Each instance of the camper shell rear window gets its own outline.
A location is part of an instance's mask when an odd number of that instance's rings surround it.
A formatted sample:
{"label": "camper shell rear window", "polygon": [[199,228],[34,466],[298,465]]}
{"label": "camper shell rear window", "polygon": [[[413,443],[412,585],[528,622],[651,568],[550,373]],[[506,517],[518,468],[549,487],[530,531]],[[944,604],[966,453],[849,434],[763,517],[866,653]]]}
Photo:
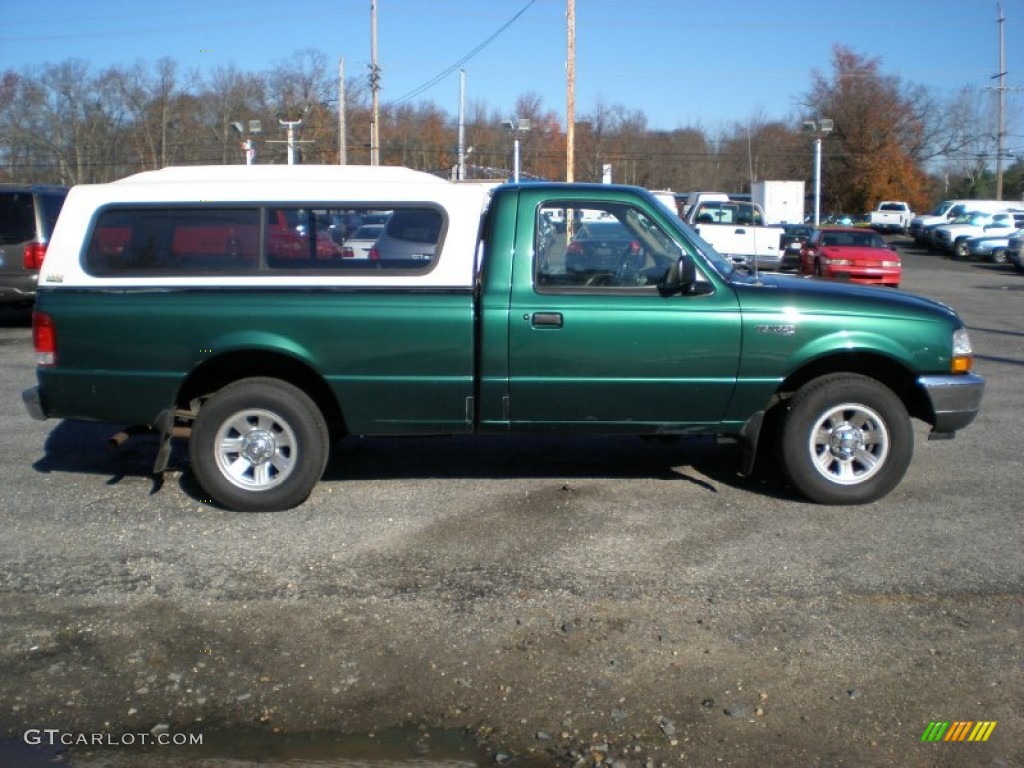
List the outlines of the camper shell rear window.
{"label": "camper shell rear window", "polygon": [[[320,203],[305,204],[110,206],[99,211],[83,254],[83,268],[93,276],[240,276],[313,273],[373,273],[385,270],[400,273],[425,273],[435,266],[447,226],[442,209],[428,203],[397,206],[334,204]],[[379,224],[379,236],[371,242],[354,236],[363,224]]]}

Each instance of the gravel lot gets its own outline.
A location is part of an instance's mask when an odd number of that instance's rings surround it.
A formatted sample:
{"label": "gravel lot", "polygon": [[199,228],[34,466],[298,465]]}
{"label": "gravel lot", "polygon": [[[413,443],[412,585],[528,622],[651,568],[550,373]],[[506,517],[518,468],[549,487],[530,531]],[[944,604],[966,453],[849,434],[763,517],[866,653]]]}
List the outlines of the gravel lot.
{"label": "gravel lot", "polygon": [[[355,440],[343,442],[311,500],[293,512],[265,515],[233,514],[204,505],[180,449],[162,481],[149,474],[155,442],[140,437],[112,454],[105,443],[116,427],[29,420],[18,395],[34,378],[26,315],[0,315],[0,590],[0,766],[43,764],[56,750],[24,745],[26,729],[57,729],[66,734],[202,733],[204,747],[70,749],[60,760],[75,766],[250,764],[273,753],[282,765],[397,765],[415,754],[440,765],[677,766],[1024,766],[1024,698],[1020,441],[1024,355],[1024,277],[1004,268],[958,262],[904,247],[905,287],[956,306],[971,328],[979,371],[989,382],[980,418],[953,441],[928,442],[920,423],[915,461],[902,486],[878,504],[853,508],[823,508],[753,485],[737,475],[738,450],[703,439],[670,446],[625,438]],[[920,743],[933,720],[998,721],[986,743]]]}

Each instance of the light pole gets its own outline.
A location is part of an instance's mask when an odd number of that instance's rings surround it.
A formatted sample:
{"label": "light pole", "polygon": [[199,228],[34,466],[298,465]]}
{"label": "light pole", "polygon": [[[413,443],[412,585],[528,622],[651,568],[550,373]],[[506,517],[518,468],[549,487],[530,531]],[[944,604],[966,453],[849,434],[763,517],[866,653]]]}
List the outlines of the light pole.
{"label": "light pole", "polygon": [[[251,165],[255,164],[256,151],[255,144],[252,139],[247,135],[245,127],[241,121],[233,121],[230,126],[242,137],[240,146],[246,159],[246,164]],[[261,131],[261,120],[248,120],[248,134],[258,135]]]}
{"label": "light pole", "polygon": [[833,130],[834,124],[833,119],[823,118],[816,120],[808,120],[803,123],[804,128],[815,133],[814,145],[815,149],[814,164],[814,224],[816,228],[820,225],[821,172],[822,141],[825,136]]}
{"label": "light pole", "polygon": [[531,129],[531,119],[514,118],[511,120],[504,121],[503,125],[511,132],[513,137],[514,157],[513,161],[514,167],[514,182],[519,184],[520,178],[520,134],[527,132]]}
{"label": "light pole", "polygon": [[294,165],[296,156],[295,128],[302,125],[302,119],[292,120],[287,120],[280,118],[278,120],[279,124],[286,127],[287,133],[287,158],[288,165]]}

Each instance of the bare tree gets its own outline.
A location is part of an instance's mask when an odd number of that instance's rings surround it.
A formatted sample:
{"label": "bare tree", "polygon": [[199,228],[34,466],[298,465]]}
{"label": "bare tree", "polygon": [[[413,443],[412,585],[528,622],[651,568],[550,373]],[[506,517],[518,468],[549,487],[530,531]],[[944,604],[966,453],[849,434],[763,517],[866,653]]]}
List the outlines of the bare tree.
{"label": "bare tree", "polygon": [[337,128],[336,110],[329,106],[337,103],[336,77],[334,67],[328,67],[327,58],[322,52],[312,49],[305,49],[295,53],[290,59],[276,64],[266,76],[269,106],[274,112],[274,117],[289,120],[302,120],[300,135],[301,140],[312,142],[303,149],[303,154],[325,162],[337,162],[337,143],[335,139]]}
{"label": "bare tree", "polygon": [[248,133],[249,120],[265,120],[268,116],[265,79],[258,75],[239,71],[234,65],[225,67],[219,67],[212,73],[199,97],[200,112],[204,122],[209,126],[219,146],[219,163],[224,164],[239,163],[245,160],[239,146],[244,137],[232,127],[236,122],[241,124],[244,134]]}
{"label": "bare tree", "polygon": [[997,150],[997,130],[995,113],[992,109],[992,94],[981,92],[972,88],[965,88],[958,93],[949,110],[950,141],[943,155],[945,161],[940,168],[950,192],[963,197],[985,196],[993,192],[987,186],[992,180],[987,172],[989,165]]}

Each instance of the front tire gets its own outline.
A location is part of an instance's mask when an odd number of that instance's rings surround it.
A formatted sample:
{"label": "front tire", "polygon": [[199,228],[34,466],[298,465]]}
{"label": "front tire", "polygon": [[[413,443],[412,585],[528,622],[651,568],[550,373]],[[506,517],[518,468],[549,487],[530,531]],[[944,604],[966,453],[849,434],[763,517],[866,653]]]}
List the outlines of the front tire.
{"label": "front tire", "polygon": [[238,381],[223,388],[203,404],[194,423],[189,445],[191,464],[198,483],[214,502],[236,511],[264,512],[291,509],[306,500],[321,477],[327,462],[330,444],[326,423],[319,409],[310,397],[293,385],[272,378],[252,378]]}
{"label": "front tire", "polygon": [[1009,260],[1006,248],[997,248],[992,251],[991,258],[992,263],[999,265],[1005,265]]}
{"label": "front tire", "polygon": [[826,504],[860,504],[869,503],[885,496],[900,482],[907,470],[913,453],[913,430],[906,408],[893,392],[876,380],[856,374],[833,374],[813,380],[800,389],[790,402],[781,435],[782,462],[788,479],[798,492],[815,502]]}

